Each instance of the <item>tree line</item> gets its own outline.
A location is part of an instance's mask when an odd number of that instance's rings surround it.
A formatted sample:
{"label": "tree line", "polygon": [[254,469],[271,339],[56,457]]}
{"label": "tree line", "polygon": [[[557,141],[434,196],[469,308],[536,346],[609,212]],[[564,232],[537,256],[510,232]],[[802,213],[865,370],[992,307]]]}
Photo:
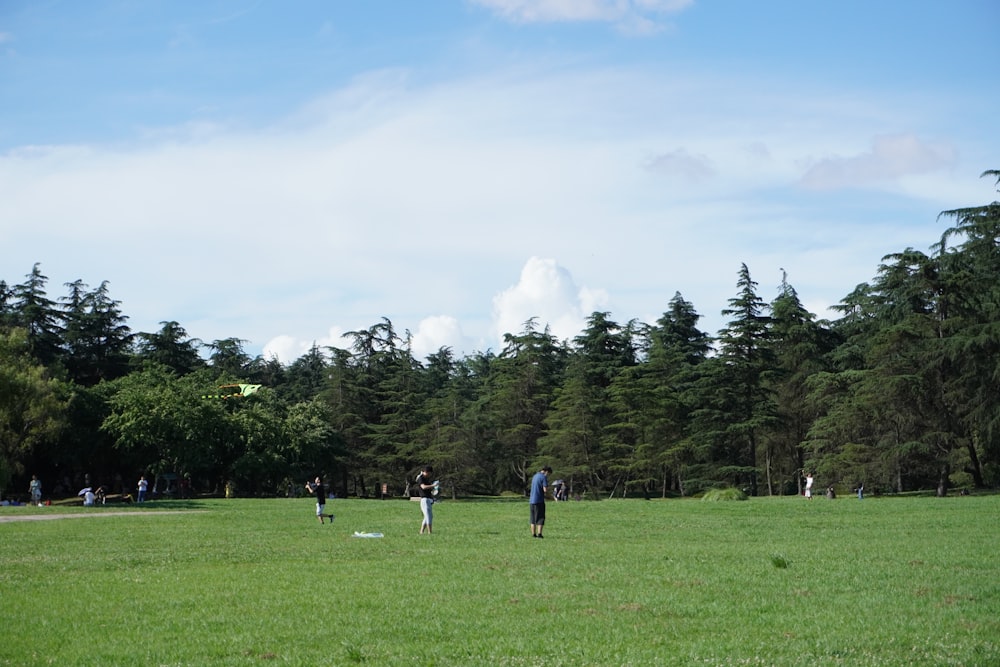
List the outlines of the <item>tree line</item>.
{"label": "tree line", "polygon": [[[198,341],[172,320],[155,332],[132,332],[106,281],[94,289],[77,279],[56,302],[47,296],[48,280],[37,263],[21,284],[0,283],[0,494],[20,493],[33,473],[50,480],[47,488],[72,495],[75,485],[88,480],[116,491],[130,489],[140,474],[182,479],[196,492],[278,496],[296,492],[304,479],[321,473],[341,496],[407,495],[416,468],[430,462],[451,495],[522,493],[541,462],[550,463],[575,495],[693,495],[711,487],[736,486],[753,495],[796,494],[806,470],[828,483],[892,491],[998,486],[1000,472],[1000,203],[941,212],[951,224],[927,253],[910,248],[884,256],[872,281],[859,285],[834,308],[840,317],[823,321],[807,311],[785,276],[774,299],[764,300],[746,264],[741,265],[717,336],[699,330],[696,307],[677,292],[657,322],[615,322],[607,312],[592,312],[578,336],[561,342],[533,318],[504,337],[502,349],[457,357],[446,347],[420,361],[413,356],[408,332],[398,332],[388,318],[347,335],[348,347],[315,347],[289,364],[246,354],[242,338]],[[245,394],[226,386],[259,383],[261,390]],[[982,174],[1000,182],[1000,170]]]}

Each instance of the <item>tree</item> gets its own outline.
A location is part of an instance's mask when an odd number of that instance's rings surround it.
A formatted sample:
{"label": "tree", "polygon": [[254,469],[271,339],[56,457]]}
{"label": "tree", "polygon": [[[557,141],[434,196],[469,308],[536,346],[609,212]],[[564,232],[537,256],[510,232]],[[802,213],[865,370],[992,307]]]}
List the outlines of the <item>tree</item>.
{"label": "tree", "polygon": [[81,385],[92,386],[103,380],[111,380],[126,374],[133,335],[126,323],[128,319],[120,310],[120,302],[110,299],[107,281],[102,282],[98,288],[88,292],[87,287],[81,280],[66,284],[71,293],[65,299],[63,338],[65,349],[65,364],[72,379]]}
{"label": "tree", "polygon": [[215,386],[217,380],[208,370],[179,376],[166,366],[149,364],[144,368],[108,384],[106,392],[110,412],[101,427],[112,436],[116,447],[133,455],[154,473],[170,473],[214,476],[219,483],[222,476],[231,473],[232,462],[239,456],[239,434],[226,410],[228,401],[203,398],[207,389]]}
{"label": "tree", "polygon": [[491,365],[481,405],[490,443],[488,456],[491,460],[504,462],[498,469],[497,485],[503,489],[526,491],[538,454],[538,442],[545,431],[545,420],[556,388],[561,381],[567,353],[551,334],[548,327],[541,331],[536,330],[534,318],[525,322],[523,331],[518,334],[505,334],[505,347]]}
{"label": "tree", "polygon": [[952,370],[940,351],[949,327],[949,288],[936,259],[910,248],[884,257],[875,280],[867,288],[854,290],[859,314],[852,336],[845,340],[861,363],[840,372],[840,379],[819,373],[812,384],[813,396],[819,397],[825,414],[814,420],[808,438],[818,466],[827,468],[827,473],[836,480],[838,473],[899,490],[934,482],[942,493],[946,490],[956,448],[962,439],[945,387]]}
{"label": "tree", "polygon": [[[700,318],[693,305],[678,292],[669,302],[669,308],[648,331],[648,356],[635,381],[643,406],[638,410],[643,435],[636,453],[637,463],[662,479],[661,495],[666,496],[669,488],[674,488],[683,495],[687,493],[688,477],[696,474],[697,460],[690,436],[693,412],[697,406],[697,388],[702,366],[712,350],[710,337],[696,327]],[[705,483],[694,479],[696,487]]]}
{"label": "tree", "polygon": [[[942,352],[952,372],[945,382],[946,399],[966,435],[963,442],[967,455],[966,469],[976,487],[1000,482],[1000,398],[996,389],[996,379],[1000,376],[997,361],[1000,356],[1000,271],[1000,201],[985,205],[944,211],[938,216],[953,219],[956,223],[944,232],[935,250],[942,276],[948,285],[948,334]],[[981,176],[995,179],[995,185],[1000,185],[1000,170],[987,170]]]}
{"label": "tree", "polygon": [[422,375],[424,392],[426,396],[420,424],[414,434],[414,440],[424,454],[425,460],[434,466],[438,477],[454,494],[460,491],[468,493],[492,493],[490,481],[493,477],[492,463],[483,457],[483,438],[470,417],[474,414],[470,409],[476,397],[479,379],[471,362],[455,360],[451,348],[444,347],[428,356]]}
{"label": "tree", "polygon": [[189,338],[184,328],[175,321],[162,321],[160,330],[155,333],[137,333],[137,342],[136,359],[140,364],[146,360],[161,365],[180,375],[186,375],[206,365],[197,352],[202,343],[199,339]]}
{"label": "tree", "polygon": [[45,366],[54,365],[61,357],[62,331],[62,315],[56,303],[47,297],[46,286],[49,278],[40,272],[40,265],[36,262],[25,283],[14,286],[11,291],[13,298],[13,324],[26,330],[28,343],[31,354]]}
{"label": "tree", "polygon": [[802,444],[806,439],[809,428],[817,416],[807,400],[810,376],[829,369],[828,355],[835,346],[836,340],[830,332],[815,320],[815,316],[806,310],[793,287],[787,282],[787,276],[783,273],[779,294],[771,303],[771,344],[774,355],[774,372],[770,377],[776,415],[774,427],[763,434],[764,467],[768,494],[792,492],[798,493],[804,462]]}
{"label": "tree", "polygon": [[237,378],[245,378],[253,360],[245,352],[242,345],[248,341],[234,337],[214,341],[206,346],[212,351],[208,358],[211,364],[220,374]]}
{"label": "tree", "polygon": [[14,329],[6,332],[0,330],[0,495],[12,476],[23,474],[25,462],[37,446],[54,440],[66,425],[66,409],[69,391],[66,386],[52,377],[46,368],[37,362],[31,353],[31,346],[26,330]]}
{"label": "tree", "polygon": [[[556,390],[551,409],[546,419],[547,433],[539,442],[541,455],[557,460],[564,475],[569,476],[571,486],[577,478],[594,492],[606,489],[613,478],[612,490],[620,485],[624,488],[629,480],[631,455],[635,446],[634,428],[626,425],[630,419],[619,420],[613,406],[611,388],[623,370],[636,365],[636,351],[633,344],[634,332],[631,327],[622,327],[610,319],[607,312],[596,312],[589,316],[585,330],[574,339],[562,385]],[[624,408],[626,401],[619,404]]]}
{"label": "tree", "polygon": [[770,346],[770,317],[766,315],[767,305],[756,293],[757,283],[752,280],[747,265],[742,263],[737,284],[739,293],[721,313],[732,318],[719,335],[719,355],[704,366],[706,372],[701,381],[697,429],[697,437],[708,460],[717,466],[718,473],[735,483],[747,486],[751,495],[758,495],[758,448],[762,433],[775,424],[776,412],[767,383],[773,368],[773,351]]}

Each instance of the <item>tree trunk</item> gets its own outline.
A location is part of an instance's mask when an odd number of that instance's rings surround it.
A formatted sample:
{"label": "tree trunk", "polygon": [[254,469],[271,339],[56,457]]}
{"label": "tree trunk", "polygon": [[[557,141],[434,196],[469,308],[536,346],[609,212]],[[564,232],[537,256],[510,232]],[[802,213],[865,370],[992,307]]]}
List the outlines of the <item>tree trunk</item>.
{"label": "tree trunk", "polygon": [[977,488],[981,488],[985,486],[983,479],[981,464],[975,446],[975,439],[970,437],[967,441],[967,450],[969,455],[971,466],[971,472],[974,484]]}
{"label": "tree trunk", "polygon": [[949,471],[949,465],[943,465],[941,469],[937,489],[937,497],[945,497],[947,494]]}
{"label": "tree trunk", "polygon": [[766,482],[769,496],[773,496],[772,473],[771,466],[772,468],[772,460],[770,447],[768,447],[765,455],[765,459]]}

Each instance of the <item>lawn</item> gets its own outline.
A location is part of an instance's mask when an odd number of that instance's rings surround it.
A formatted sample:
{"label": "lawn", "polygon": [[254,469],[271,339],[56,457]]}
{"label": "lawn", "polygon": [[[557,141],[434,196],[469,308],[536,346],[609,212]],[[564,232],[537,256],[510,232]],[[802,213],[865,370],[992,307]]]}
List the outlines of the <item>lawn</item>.
{"label": "lawn", "polygon": [[[526,501],[446,501],[435,505],[435,534],[420,536],[420,508],[409,501],[334,500],[326,508],[338,516],[333,526],[317,524],[310,499],[159,501],[131,508],[0,508],[0,518],[72,511],[89,517],[0,523],[0,665],[386,665],[390,666],[843,665],[999,665],[1000,657],[1000,495],[943,498],[752,499],[743,503],[672,500],[549,503],[545,540],[530,539]],[[384,538],[356,539],[353,532],[382,531]]]}

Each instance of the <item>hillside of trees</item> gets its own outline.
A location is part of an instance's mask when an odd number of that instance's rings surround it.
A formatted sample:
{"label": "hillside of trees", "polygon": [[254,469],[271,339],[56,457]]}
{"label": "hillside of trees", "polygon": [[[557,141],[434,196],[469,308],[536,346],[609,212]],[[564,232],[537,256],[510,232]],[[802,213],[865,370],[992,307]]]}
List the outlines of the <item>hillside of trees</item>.
{"label": "hillside of trees", "polygon": [[[836,321],[817,321],[785,280],[773,301],[763,300],[746,264],[739,267],[724,326],[715,336],[699,330],[696,308],[677,292],[656,323],[614,322],[606,312],[594,312],[573,341],[559,341],[533,319],[505,337],[503,349],[458,358],[446,347],[420,361],[388,318],[348,335],[348,349],[315,347],[290,364],[248,355],[239,337],[205,342],[189,337],[180,323],[169,321],[157,332],[132,332],[106,281],[94,289],[77,279],[55,301],[38,263],[20,284],[0,281],[0,495],[25,497],[31,473],[45,480],[45,493],[73,495],[84,482],[128,493],[142,473],[169,490],[182,483],[193,492],[283,496],[310,476],[324,475],[338,495],[406,494],[418,466],[433,463],[448,495],[523,493],[536,466],[548,462],[577,495],[692,495],[711,487],[736,486],[754,495],[798,494],[804,469],[814,471],[821,482],[891,492],[960,487],[992,488],[1000,485],[1000,202],[942,212],[947,228],[927,253],[909,248],[885,256],[872,281],[859,285],[836,306]],[[261,388],[238,396],[236,384],[260,384]],[[982,174],[1000,183],[1000,170]]]}

